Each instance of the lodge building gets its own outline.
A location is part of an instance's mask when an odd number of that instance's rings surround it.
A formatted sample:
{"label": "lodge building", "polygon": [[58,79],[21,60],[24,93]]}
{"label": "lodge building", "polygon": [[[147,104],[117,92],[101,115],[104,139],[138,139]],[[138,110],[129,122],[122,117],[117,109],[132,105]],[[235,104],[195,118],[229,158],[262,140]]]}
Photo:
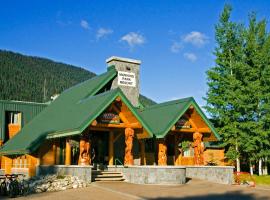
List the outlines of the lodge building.
{"label": "lodge building", "polygon": [[140,86],[140,61],[136,60],[118,57],[112,57],[106,60],[108,65],[107,72],[72,87],[66,90],[50,103],[45,104],[39,103],[8,101],[0,101],[0,141],[3,145],[0,150],[1,169],[6,173],[25,172],[30,176],[36,175],[37,166],[71,165],[86,166],[116,166],[120,165],[127,166],[171,166],[206,165],[211,162],[215,161],[217,165],[224,165],[224,150],[219,148],[215,149],[208,145],[219,140],[219,136],[212,124],[192,97],[162,103],[146,107],[139,102]]}

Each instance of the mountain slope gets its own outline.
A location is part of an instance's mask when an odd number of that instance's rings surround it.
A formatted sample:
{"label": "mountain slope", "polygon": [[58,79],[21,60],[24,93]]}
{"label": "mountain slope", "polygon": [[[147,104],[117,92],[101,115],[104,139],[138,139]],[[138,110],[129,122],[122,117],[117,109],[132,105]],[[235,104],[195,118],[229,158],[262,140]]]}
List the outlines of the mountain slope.
{"label": "mountain slope", "polygon": [[[48,59],[30,56],[27,56],[9,51],[0,50],[0,99],[5,100],[17,100],[24,101],[45,102],[49,100],[52,95],[61,93],[64,90],[76,84],[96,76],[96,74],[79,67],[53,61]],[[145,107],[156,103],[152,100],[141,95],[140,100]]]}

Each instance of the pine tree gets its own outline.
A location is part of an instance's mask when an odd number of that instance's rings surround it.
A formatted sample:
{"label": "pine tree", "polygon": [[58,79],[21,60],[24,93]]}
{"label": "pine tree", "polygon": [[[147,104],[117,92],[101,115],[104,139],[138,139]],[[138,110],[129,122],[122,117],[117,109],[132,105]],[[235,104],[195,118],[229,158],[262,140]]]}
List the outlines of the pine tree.
{"label": "pine tree", "polygon": [[242,94],[242,82],[238,80],[241,79],[242,61],[243,33],[243,26],[230,21],[230,17],[232,8],[228,5],[226,5],[215,28],[217,45],[214,53],[216,57],[216,65],[207,72],[208,80],[208,87],[209,87],[206,98],[207,104],[205,107],[211,116],[217,123],[217,128],[222,138],[225,147],[228,148],[227,155],[230,159],[237,161],[237,171],[240,171],[240,156],[242,145],[240,124],[241,118],[241,104],[239,104],[240,98]]}

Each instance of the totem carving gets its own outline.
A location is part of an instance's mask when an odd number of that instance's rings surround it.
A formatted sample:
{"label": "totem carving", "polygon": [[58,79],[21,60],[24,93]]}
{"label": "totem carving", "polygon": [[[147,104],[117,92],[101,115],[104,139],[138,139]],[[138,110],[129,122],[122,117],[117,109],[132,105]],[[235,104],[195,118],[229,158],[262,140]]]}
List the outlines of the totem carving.
{"label": "totem carving", "polygon": [[167,148],[166,143],[164,139],[162,139],[158,141],[158,165],[167,165]]}
{"label": "totem carving", "polygon": [[78,164],[81,165],[90,165],[91,163],[91,158],[90,151],[91,145],[90,141],[87,137],[83,136],[80,141],[79,148],[80,148],[79,159]]}
{"label": "totem carving", "polygon": [[204,145],[202,141],[202,134],[198,132],[195,132],[193,135],[193,139],[194,155],[194,164],[197,165],[203,165],[204,163],[203,153],[204,151]]}
{"label": "totem carving", "polygon": [[125,152],[124,165],[132,165],[134,164],[132,148],[133,148],[133,142],[134,134],[134,130],[130,128],[126,128],[125,131],[125,145],[126,143]]}

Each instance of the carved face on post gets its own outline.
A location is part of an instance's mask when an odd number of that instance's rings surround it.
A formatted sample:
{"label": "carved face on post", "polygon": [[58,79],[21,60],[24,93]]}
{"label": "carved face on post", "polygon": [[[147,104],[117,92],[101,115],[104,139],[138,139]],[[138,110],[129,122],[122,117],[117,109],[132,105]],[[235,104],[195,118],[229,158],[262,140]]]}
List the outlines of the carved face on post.
{"label": "carved face on post", "polygon": [[133,165],[134,163],[133,159],[133,155],[132,150],[133,146],[134,130],[130,128],[126,128],[125,131],[125,145],[126,143],[125,151],[125,155],[124,164],[127,165]]}

